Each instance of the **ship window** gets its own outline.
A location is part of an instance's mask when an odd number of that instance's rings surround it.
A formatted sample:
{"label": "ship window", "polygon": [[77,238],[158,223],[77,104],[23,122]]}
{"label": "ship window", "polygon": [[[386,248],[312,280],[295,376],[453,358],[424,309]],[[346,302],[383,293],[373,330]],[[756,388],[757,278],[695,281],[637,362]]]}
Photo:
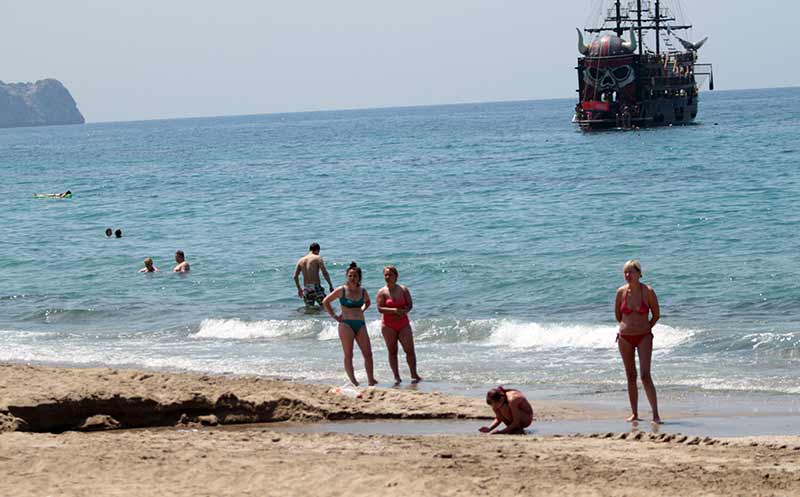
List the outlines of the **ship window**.
{"label": "ship window", "polygon": [[614,77],[618,80],[626,80],[630,75],[631,68],[628,66],[623,66],[617,68],[613,70]]}

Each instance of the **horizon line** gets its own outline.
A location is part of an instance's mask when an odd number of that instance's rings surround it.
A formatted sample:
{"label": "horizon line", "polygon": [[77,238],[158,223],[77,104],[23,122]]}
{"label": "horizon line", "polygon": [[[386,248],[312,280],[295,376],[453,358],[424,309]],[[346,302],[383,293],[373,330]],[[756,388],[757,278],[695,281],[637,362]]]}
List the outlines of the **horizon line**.
{"label": "horizon line", "polygon": [[[227,118],[286,115],[321,113],[346,112],[376,110],[406,109],[438,107],[508,103],[537,102],[563,100],[571,100],[575,97],[551,97],[549,98],[517,99],[501,100],[455,102],[436,104],[420,104],[394,105],[371,107],[352,107],[333,109],[326,109],[304,110],[272,112],[263,112],[248,114],[230,114],[195,116],[150,118],[123,120],[95,121],[88,121],[83,124],[103,124],[149,122],[180,120]],[[800,84],[791,86],[786,86],[714,90],[712,92],[721,93],[739,91],[776,90],[800,88]],[[712,90],[703,90],[710,93]]]}

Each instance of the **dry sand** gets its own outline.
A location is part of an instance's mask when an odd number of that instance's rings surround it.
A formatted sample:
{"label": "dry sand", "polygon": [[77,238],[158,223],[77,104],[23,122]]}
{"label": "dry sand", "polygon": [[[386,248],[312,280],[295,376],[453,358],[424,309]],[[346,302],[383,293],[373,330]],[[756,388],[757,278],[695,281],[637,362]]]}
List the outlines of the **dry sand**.
{"label": "dry sand", "polygon": [[[778,496],[800,495],[800,436],[717,440],[638,433],[561,437],[507,436],[410,436],[278,433],[268,423],[245,429],[204,427],[200,424],[253,422],[257,421],[392,418],[473,418],[489,415],[481,400],[395,389],[371,389],[362,400],[329,393],[327,387],[258,379],[97,369],[70,369],[0,365],[0,424],[7,432],[0,434],[0,496],[126,496],[315,495],[355,497],[373,495],[583,495]],[[576,405],[536,403],[539,419],[589,419],[609,413],[587,412]],[[175,426],[179,426],[91,432],[37,433],[8,430],[102,429],[141,426]]]}

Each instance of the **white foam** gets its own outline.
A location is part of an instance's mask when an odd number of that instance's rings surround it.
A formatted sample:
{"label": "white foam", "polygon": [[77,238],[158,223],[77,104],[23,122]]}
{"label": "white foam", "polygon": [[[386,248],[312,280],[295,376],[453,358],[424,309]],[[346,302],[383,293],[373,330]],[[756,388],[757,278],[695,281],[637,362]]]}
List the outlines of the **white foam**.
{"label": "white foam", "polygon": [[318,340],[322,341],[333,340],[338,340],[338,323],[334,322],[326,322],[323,329],[318,336]]}
{"label": "white foam", "polygon": [[[200,324],[198,332],[190,336],[190,338],[203,339],[221,339],[244,340],[284,337],[316,337],[320,341],[338,340],[338,323],[332,320],[273,320],[245,321],[238,319],[205,319]],[[371,338],[377,338],[381,336],[379,319],[366,324]]]}
{"label": "white foam", "polygon": [[[324,324],[324,329],[319,333],[318,338],[320,340],[339,340],[338,329],[338,323],[334,321],[326,321]],[[375,320],[366,322],[368,333],[373,342],[376,339],[381,338],[382,342],[381,327],[381,320]],[[372,343],[373,347],[375,347],[376,343]]]}
{"label": "white foam", "polygon": [[797,341],[798,334],[795,332],[789,332],[785,333],[757,333],[745,335],[742,339],[753,344],[751,349],[756,350],[760,348],[767,348],[775,345],[779,346],[783,344],[790,345]]}
{"label": "white foam", "polygon": [[753,379],[744,377],[740,378],[735,378],[725,377],[721,378],[706,375],[698,379],[687,378],[673,379],[669,382],[675,385],[682,385],[700,388],[704,390],[717,391],[741,391],[745,392],[756,391],[772,391],[790,394],[800,394],[800,388],[797,384],[783,383],[779,384],[763,378]]}
{"label": "white foam", "polygon": [[199,331],[189,338],[204,338],[237,339],[241,340],[263,338],[272,338],[284,336],[307,336],[317,334],[320,328],[319,323],[315,321],[282,320],[245,321],[238,319],[205,319],[200,324]]}
{"label": "white foam", "polygon": [[[541,350],[568,349],[617,349],[615,338],[617,331],[617,326],[524,322],[505,320],[500,320],[495,324],[487,343],[494,346],[503,346],[513,348],[531,348]],[[691,330],[681,329],[663,325],[657,325],[653,331],[656,338],[656,350],[670,349],[690,339],[695,333]]]}

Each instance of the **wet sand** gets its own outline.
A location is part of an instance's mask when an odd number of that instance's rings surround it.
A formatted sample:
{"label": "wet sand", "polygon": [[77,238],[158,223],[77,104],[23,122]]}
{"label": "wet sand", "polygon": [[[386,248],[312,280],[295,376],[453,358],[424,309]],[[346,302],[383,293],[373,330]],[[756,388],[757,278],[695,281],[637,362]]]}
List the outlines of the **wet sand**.
{"label": "wet sand", "polygon": [[[361,400],[330,393],[328,387],[258,379],[102,369],[73,369],[0,365],[0,440],[0,479],[4,494],[19,496],[66,495],[157,495],[198,496],[241,495],[499,495],[503,494],[592,496],[597,495],[800,495],[800,436],[721,438],[648,432],[586,433],[567,436],[509,436],[280,432],[276,422],[315,423],[333,420],[458,420],[474,424],[490,413],[480,399],[394,389],[369,389]],[[590,421],[617,419],[619,412],[588,411],[579,404],[536,402],[538,422]],[[62,433],[11,431],[10,430],[100,430],[95,432],[66,431]]]}

